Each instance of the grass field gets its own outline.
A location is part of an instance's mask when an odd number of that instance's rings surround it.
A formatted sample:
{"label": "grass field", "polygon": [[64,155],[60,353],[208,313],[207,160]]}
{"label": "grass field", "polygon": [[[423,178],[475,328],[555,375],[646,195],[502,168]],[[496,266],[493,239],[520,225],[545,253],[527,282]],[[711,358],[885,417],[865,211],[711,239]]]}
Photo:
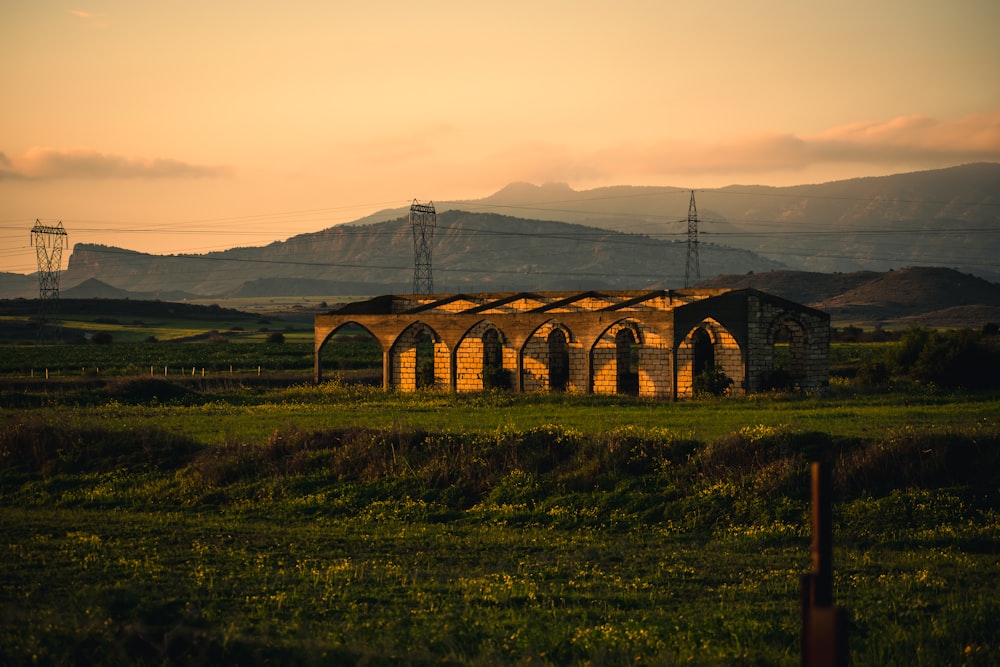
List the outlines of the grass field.
{"label": "grass field", "polygon": [[[301,381],[255,382],[252,374],[167,377],[70,372],[78,365],[97,367],[95,358],[73,357],[57,382],[23,376],[24,361],[4,357],[0,399],[0,664],[695,664],[798,665],[798,578],[809,570],[808,458],[822,454],[835,464],[835,600],[848,610],[852,665],[991,665],[1000,663],[1000,467],[1000,394],[915,387],[866,391],[840,380],[824,395],[777,394],[671,403],[620,397],[564,395],[389,393],[366,386]],[[247,348],[259,356],[268,345],[177,344],[171,354],[205,355],[217,348]],[[302,352],[288,343],[275,351],[290,367]],[[146,365],[125,353],[139,346],[121,346],[122,368]],[[844,348],[845,366],[865,356],[865,348]],[[104,354],[103,345],[73,350]]]}

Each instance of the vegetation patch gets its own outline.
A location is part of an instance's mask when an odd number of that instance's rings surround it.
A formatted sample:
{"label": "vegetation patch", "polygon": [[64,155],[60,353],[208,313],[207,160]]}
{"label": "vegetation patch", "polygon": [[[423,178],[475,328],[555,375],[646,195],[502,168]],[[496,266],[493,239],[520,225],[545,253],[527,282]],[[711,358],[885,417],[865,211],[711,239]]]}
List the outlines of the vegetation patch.
{"label": "vegetation patch", "polygon": [[[809,570],[809,461],[821,456],[834,464],[835,599],[849,611],[851,660],[854,665],[931,664],[991,665],[1000,662],[1000,589],[996,575],[1000,542],[1000,394],[947,387],[901,375],[893,362],[891,384],[867,388],[854,379],[837,380],[824,395],[783,392],[672,403],[620,396],[521,394],[498,390],[458,395],[427,390],[406,395],[339,381],[317,384],[255,377],[85,376],[59,381],[30,378],[7,382],[0,390],[0,660],[5,664],[526,664],[798,664],[798,577]],[[857,368],[866,356],[903,345],[845,350],[845,364]],[[125,345],[78,346],[97,356]],[[297,343],[255,346],[278,354]]]}

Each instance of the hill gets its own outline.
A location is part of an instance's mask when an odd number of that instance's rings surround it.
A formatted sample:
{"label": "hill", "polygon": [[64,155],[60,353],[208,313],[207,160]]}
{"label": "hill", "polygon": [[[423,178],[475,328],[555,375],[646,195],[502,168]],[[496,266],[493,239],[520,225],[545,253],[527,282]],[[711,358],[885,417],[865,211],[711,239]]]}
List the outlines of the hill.
{"label": "hill", "polygon": [[[701,277],[793,270],[849,276],[913,266],[947,266],[992,282],[1000,282],[1000,164],[973,164],[946,169],[791,187],[739,186],[697,191]],[[563,184],[534,185],[516,182],[481,200],[437,203],[438,225],[433,243],[433,283],[437,292],[671,288],[685,284],[687,217],[691,191],[679,188],[618,186],[578,192]],[[405,209],[398,209],[260,247],[240,248],[200,255],[160,256],[97,244],[76,244],[62,278],[64,294],[79,288],[79,295],[169,299],[286,296],[369,296],[412,291],[413,243]],[[37,296],[36,277],[0,273],[0,299]],[[829,299],[851,288],[844,277],[832,282],[823,279]]]}
{"label": "hill", "polygon": [[196,298],[195,295],[175,290],[165,290],[153,292],[134,292],[114,287],[94,278],[89,278],[74,287],[61,291],[61,299],[130,299],[156,301],[181,301]]}
{"label": "hill", "polygon": [[950,269],[921,267],[911,267],[882,273],[860,272],[845,274],[826,274],[790,271],[777,271],[760,274],[719,276],[702,284],[703,287],[722,288],[752,287],[828,312],[835,324],[877,325],[896,328],[912,325],[979,328],[989,322],[1000,322],[1000,285]]}
{"label": "hill", "polygon": [[[699,287],[722,289],[754,288],[829,312],[834,326],[856,325],[868,328],[878,326],[891,329],[919,326],[981,329],[987,323],[1000,323],[1000,285],[950,269],[911,267],[887,272],[860,272],[837,274],[780,270],[721,275],[701,283]],[[138,300],[130,296],[123,298],[64,298],[60,300],[60,314],[65,319],[93,320],[100,318],[129,322],[171,319],[206,322],[205,329],[238,326],[254,330],[260,323],[261,313],[221,307],[162,301]],[[0,300],[0,317],[31,318],[38,312],[38,301],[33,299]],[[268,316],[290,324],[311,326],[312,310],[288,312],[279,316],[272,312]],[[297,287],[320,294],[329,287],[326,283],[292,282]],[[261,291],[281,290],[282,282],[262,281]],[[231,303],[253,304],[243,288]],[[273,301],[269,296],[259,297],[261,305]]]}
{"label": "hill", "polygon": [[[982,163],[919,172],[788,187],[741,185],[696,191],[700,240],[755,252],[794,269],[827,272],[881,271],[908,266],[947,266],[994,281],[1000,280],[997,258],[1000,254],[1000,164]],[[517,182],[482,200],[438,203],[438,211],[456,208],[568,222],[660,238],[682,238],[685,234],[691,190],[678,188],[618,186],[576,192],[564,184],[533,185]],[[405,213],[401,208],[371,216],[360,222],[370,222]]]}
{"label": "hill", "polygon": [[[369,225],[342,225],[257,248],[240,248],[203,255],[157,256],[106,246],[77,244],[62,279],[63,285],[76,285],[92,279],[129,292],[158,293],[167,288],[205,297],[241,296],[246,297],[325,291],[330,295],[371,295],[408,292],[412,290],[413,258],[412,230],[406,217]],[[566,223],[525,219],[489,213],[447,211],[439,215],[433,244],[433,270],[436,292],[456,292],[585,289],[634,289],[684,286],[686,243]],[[743,250],[703,242],[700,247],[701,275],[713,275],[726,271],[759,271],[780,268],[784,265]]]}

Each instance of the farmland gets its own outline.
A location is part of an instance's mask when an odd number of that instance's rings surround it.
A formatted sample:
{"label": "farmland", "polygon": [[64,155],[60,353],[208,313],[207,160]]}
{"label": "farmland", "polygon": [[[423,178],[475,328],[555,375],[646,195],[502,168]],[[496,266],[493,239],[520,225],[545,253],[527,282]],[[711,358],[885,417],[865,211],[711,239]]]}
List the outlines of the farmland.
{"label": "farmland", "polygon": [[[821,455],[833,461],[835,494],[835,600],[848,609],[852,665],[937,664],[990,665],[1000,661],[998,469],[1000,394],[906,382],[867,388],[850,379],[854,368],[888,344],[835,346],[833,365],[843,371],[824,395],[785,393],[667,403],[622,396],[396,393],[341,380],[311,385],[311,344],[228,341],[4,348],[0,376],[0,660],[6,664],[228,663],[233,664],[798,664],[798,577],[809,570],[808,459]],[[358,367],[370,352],[358,347]]]}

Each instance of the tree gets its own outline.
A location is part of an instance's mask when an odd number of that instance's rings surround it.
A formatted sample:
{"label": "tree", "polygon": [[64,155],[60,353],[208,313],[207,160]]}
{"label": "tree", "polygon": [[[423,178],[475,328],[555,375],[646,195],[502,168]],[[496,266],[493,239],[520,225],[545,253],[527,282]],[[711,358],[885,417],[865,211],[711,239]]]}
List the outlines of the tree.
{"label": "tree", "polygon": [[91,337],[91,343],[98,345],[109,345],[113,343],[113,337],[111,333],[107,331],[100,331],[94,333]]}

